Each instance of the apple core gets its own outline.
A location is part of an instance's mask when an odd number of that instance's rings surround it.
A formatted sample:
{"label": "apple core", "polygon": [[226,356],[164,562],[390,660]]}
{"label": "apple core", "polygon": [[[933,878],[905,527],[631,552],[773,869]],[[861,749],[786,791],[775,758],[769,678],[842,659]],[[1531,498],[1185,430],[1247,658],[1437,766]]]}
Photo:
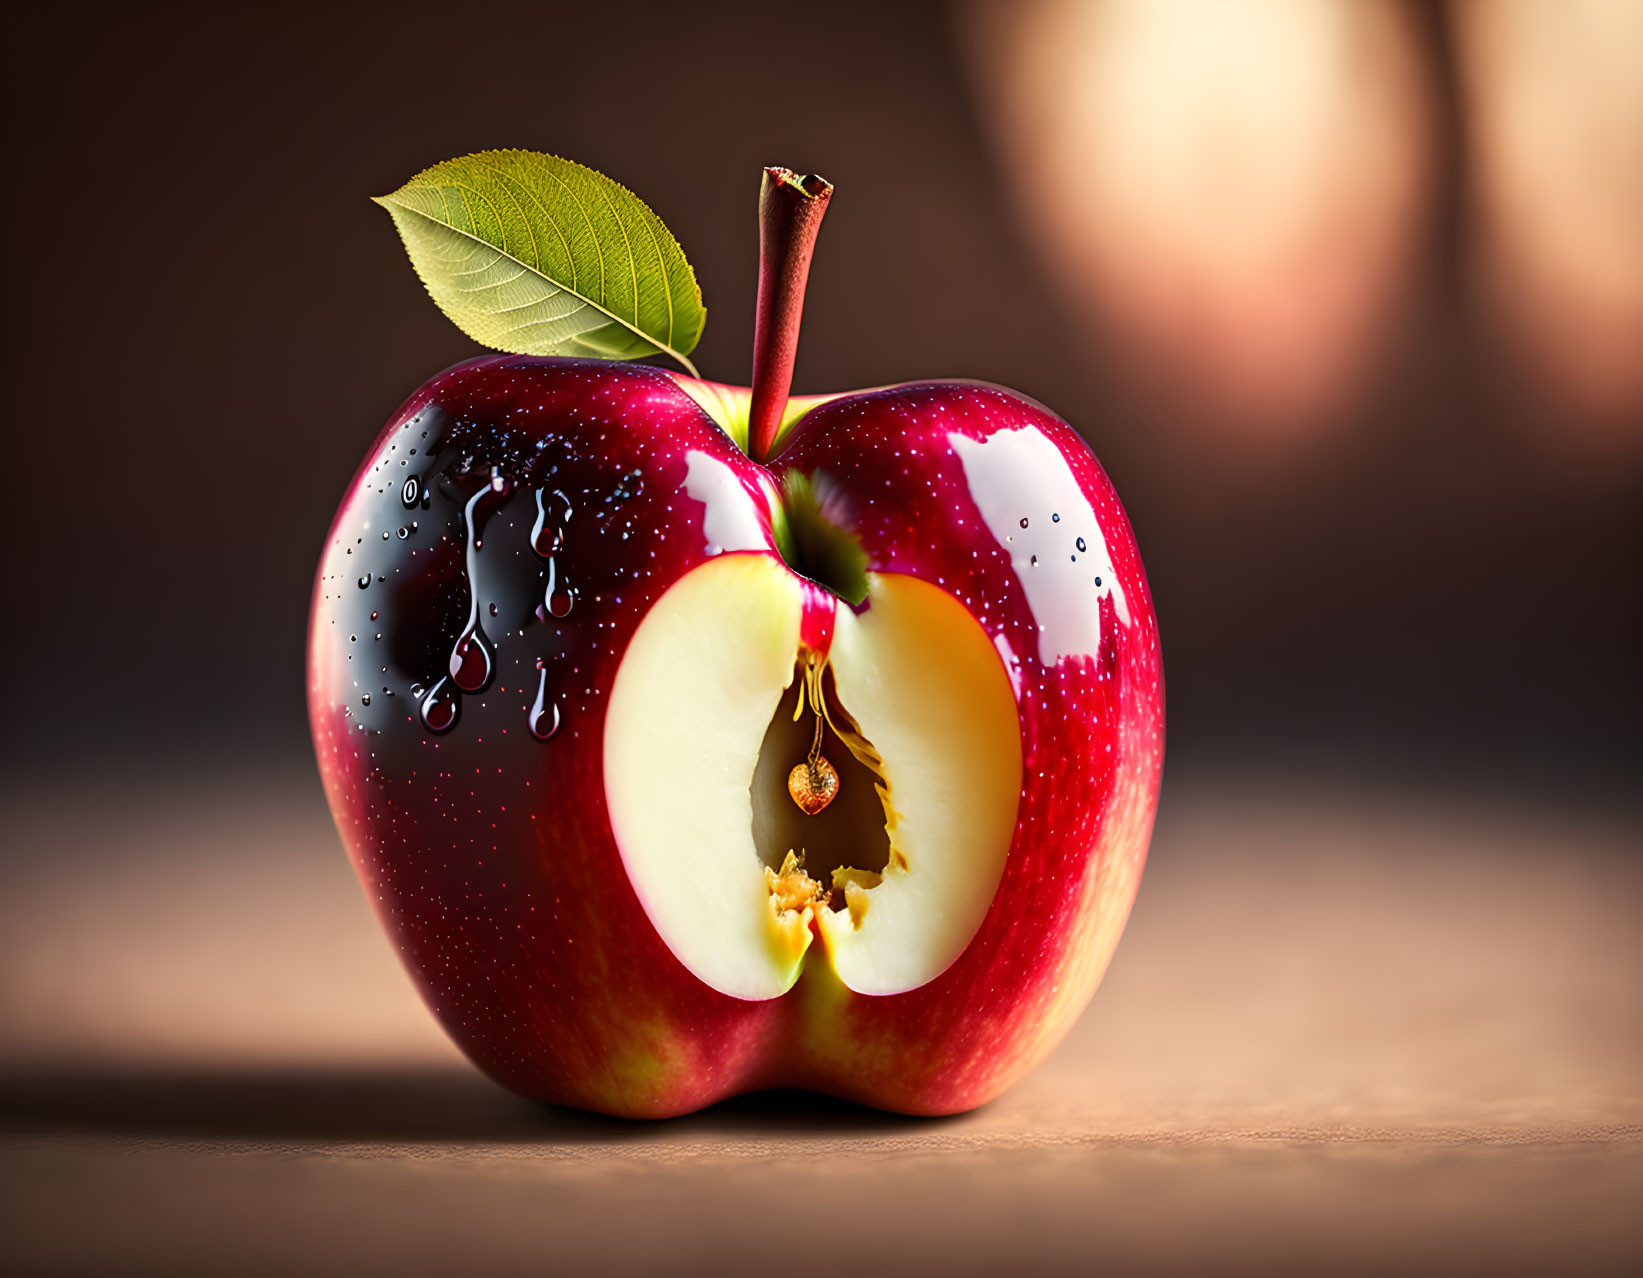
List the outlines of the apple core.
{"label": "apple core", "polygon": [[[869,574],[868,601],[859,613],[828,595],[835,616],[825,650],[805,650],[800,621],[816,590],[772,554],[723,554],[682,577],[643,619],[618,669],[603,737],[606,799],[624,866],[645,910],[669,949],[695,976],[724,993],[747,1000],[774,999],[794,986],[818,937],[825,960],[842,985],[860,994],[893,994],[924,985],[948,968],[976,933],[998,888],[1015,827],[1023,760],[1015,699],[998,653],[969,613],[941,588],[903,574]],[[771,783],[793,764],[792,734],[780,731],[809,682],[841,772],[837,801],[814,818],[803,814]],[[685,749],[664,725],[691,725]]]}

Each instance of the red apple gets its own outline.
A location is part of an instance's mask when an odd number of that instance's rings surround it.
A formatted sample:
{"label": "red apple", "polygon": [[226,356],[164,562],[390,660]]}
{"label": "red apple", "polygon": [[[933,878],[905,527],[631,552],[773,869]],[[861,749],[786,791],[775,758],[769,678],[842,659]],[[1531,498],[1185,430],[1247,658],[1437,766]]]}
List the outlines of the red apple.
{"label": "red apple", "polygon": [[309,710],[331,809],[375,908],[437,1018],[474,1061],[510,1089],[547,1101],[636,1117],[678,1114],[754,1088],[801,1086],[912,1114],[960,1112],[999,1094],[1055,1044],[1090,997],[1118,938],[1139,880],[1155,807],[1162,748],[1160,661],[1154,611],[1131,529],[1101,466],[1068,425],[1024,396],[975,382],[927,382],[798,401],[706,383],[640,365],[500,355],[461,363],[419,389],[380,434],[337,514],[316,579],[309,646]]}

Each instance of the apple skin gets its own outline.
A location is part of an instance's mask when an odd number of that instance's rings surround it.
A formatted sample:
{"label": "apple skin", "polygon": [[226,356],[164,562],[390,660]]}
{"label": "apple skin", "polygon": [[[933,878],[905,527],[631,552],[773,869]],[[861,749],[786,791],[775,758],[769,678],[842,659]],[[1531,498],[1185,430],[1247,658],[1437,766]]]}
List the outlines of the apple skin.
{"label": "apple skin", "polygon": [[[1129,913],[1150,837],[1162,759],[1162,687],[1157,628],[1141,562],[1118,498],[1090,451],[1066,424],[1022,395],[974,382],[918,383],[826,399],[792,426],[766,470],[749,459],[672,374],[640,365],[502,355],[475,359],[440,373],[408,399],[377,438],[338,511],[316,575],[310,624],[308,706],[321,774],[344,843],[377,914],[436,1019],[477,1065],[509,1089],[548,1102],[638,1118],[683,1114],[737,1093],[772,1087],[809,1088],[910,1115],[959,1113],[998,1095],[1055,1046],[1094,991]],[[977,935],[945,973],[895,996],[858,996],[838,982],[817,943],[795,988],[771,1001],[742,1001],[703,984],[663,945],[628,879],[606,810],[601,747],[608,694],[636,625],[669,585],[725,548],[708,537],[737,529],[735,552],[772,554],[770,479],[790,467],[827,472],[844,498],[873,572],[905,572],[939,584],[967,605],[1000,650],[1017,691],[1025,771],[1017,825],[1001,884]],[[955,438],[984,442],[1002,430],[1034,444],[1045,492],[1075,487],[1095,516],[1115,581],[1077,601],[1023,588],[1027,567],[980,516]],[[471,613],[494,663],[482,691],[458,695],[456,723],[439,733],[426,727],[417,700],[442,678]],[[1095,650],[1043,662],[1035,602],[1088,622]],[[553,517],[565,503],[572,508],[551,568],[556,608],[543,608],[551,567],[531,543],[541,500]],[[559,728],[544,741],[529,726],[540,689],[559,709]],[[479,548],[469,553],[465,511],[471,511]],[[1022,506],[1022,517],[1047,521],[1054,512]]]}

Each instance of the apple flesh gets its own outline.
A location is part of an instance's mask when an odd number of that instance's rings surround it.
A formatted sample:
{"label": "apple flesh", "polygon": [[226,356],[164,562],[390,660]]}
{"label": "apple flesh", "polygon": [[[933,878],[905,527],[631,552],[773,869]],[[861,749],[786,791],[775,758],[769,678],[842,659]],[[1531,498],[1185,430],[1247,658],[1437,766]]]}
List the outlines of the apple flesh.
{"label": "apple flesh", "polygon": [[[435,1016],[475,1062],[509,1088],[547,1101],[632,1116],[674,1115],[759,1087],[805,1087],[908,1113],[956,1113],[997,1095],[1055,1044],[1091,995],[1129,913],[1150,833],[1162,755],[1160,656],[1149,591],[1126,517],[1092,454],[1064,422],[1020,395],[978,383],[923,383],[795,402],[767,467],[744,453],[747,393],[635,365],[494,355],[453,367],[417,391],[380,434],[337,514],[316,579],[309,642],[309,708],[323,779],[344,842],[381,919]],[[810,559],[780,477],[794,471],[826,486],[821,511],[866,554],[863,599]],[[838,797],[814,818],[797,811],[784,784],[810,745],[821,708],[821,750],[839,774]]]}
{"label": "apple flesh", "polygon": [[[1014,827],[1022,767],[1014,698],[999,656],[981,629],[950,594],[915,577],[891,573],[872,581],[871,606],[859,616],[767,554],[724,555],[684,576],[642,620],[617,673],[603,737],[606,793],[617,845],[648,914],[673,953],[706,984],[742,999],[771,999],[793,987],[816,930],[839,981],[857,994],[890,995],[921,986],[948,968],[974,934],[999,884]],[[884,858],[871,865],[871,818],[833,836],[840,864],[824,876],[801,813],[791,837],[761,850],[755,837],[755,805],[777,809],[763,823],[771,828],[793,806],[789,796],[756,776],[761,758],[802,759],[804,750],[765,753],[766,736],[787,687],[796,681],[799,658],[828,664],[840,710],[828,718],[853,725],[830,735],[876,776],[863,787],[888,840]],[[700,725],[689,749],[655,729],[658,723]],[[809,874],[781,870],[789,852],[804,856]],[[822,888],[839,906],[815,899]]]}

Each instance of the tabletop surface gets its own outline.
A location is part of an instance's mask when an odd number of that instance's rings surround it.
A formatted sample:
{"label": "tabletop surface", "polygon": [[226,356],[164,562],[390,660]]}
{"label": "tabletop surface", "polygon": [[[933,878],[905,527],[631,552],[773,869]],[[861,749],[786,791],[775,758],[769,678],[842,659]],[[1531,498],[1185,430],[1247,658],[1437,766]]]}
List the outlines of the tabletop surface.
{"label": "tabletop surface", "polygon": [[670,1123],[631,1123],[553,1110],[510,1097],[467,1066],[420,1006],[352,877],[313,782],[303,777],[205,778],[169,790],[14,788],[5,799],[0,877],[0,1267],[23,1273],[718,1272],[1159,1272],[1643,1272],[1643,825],[1633,810],[1437,798],[1407,792],[1171,777],[1136,910],[1106,981],[1064,1045],[1016,1089],[972,1115],[915,1121],[791,1093],[746,1098]]}

